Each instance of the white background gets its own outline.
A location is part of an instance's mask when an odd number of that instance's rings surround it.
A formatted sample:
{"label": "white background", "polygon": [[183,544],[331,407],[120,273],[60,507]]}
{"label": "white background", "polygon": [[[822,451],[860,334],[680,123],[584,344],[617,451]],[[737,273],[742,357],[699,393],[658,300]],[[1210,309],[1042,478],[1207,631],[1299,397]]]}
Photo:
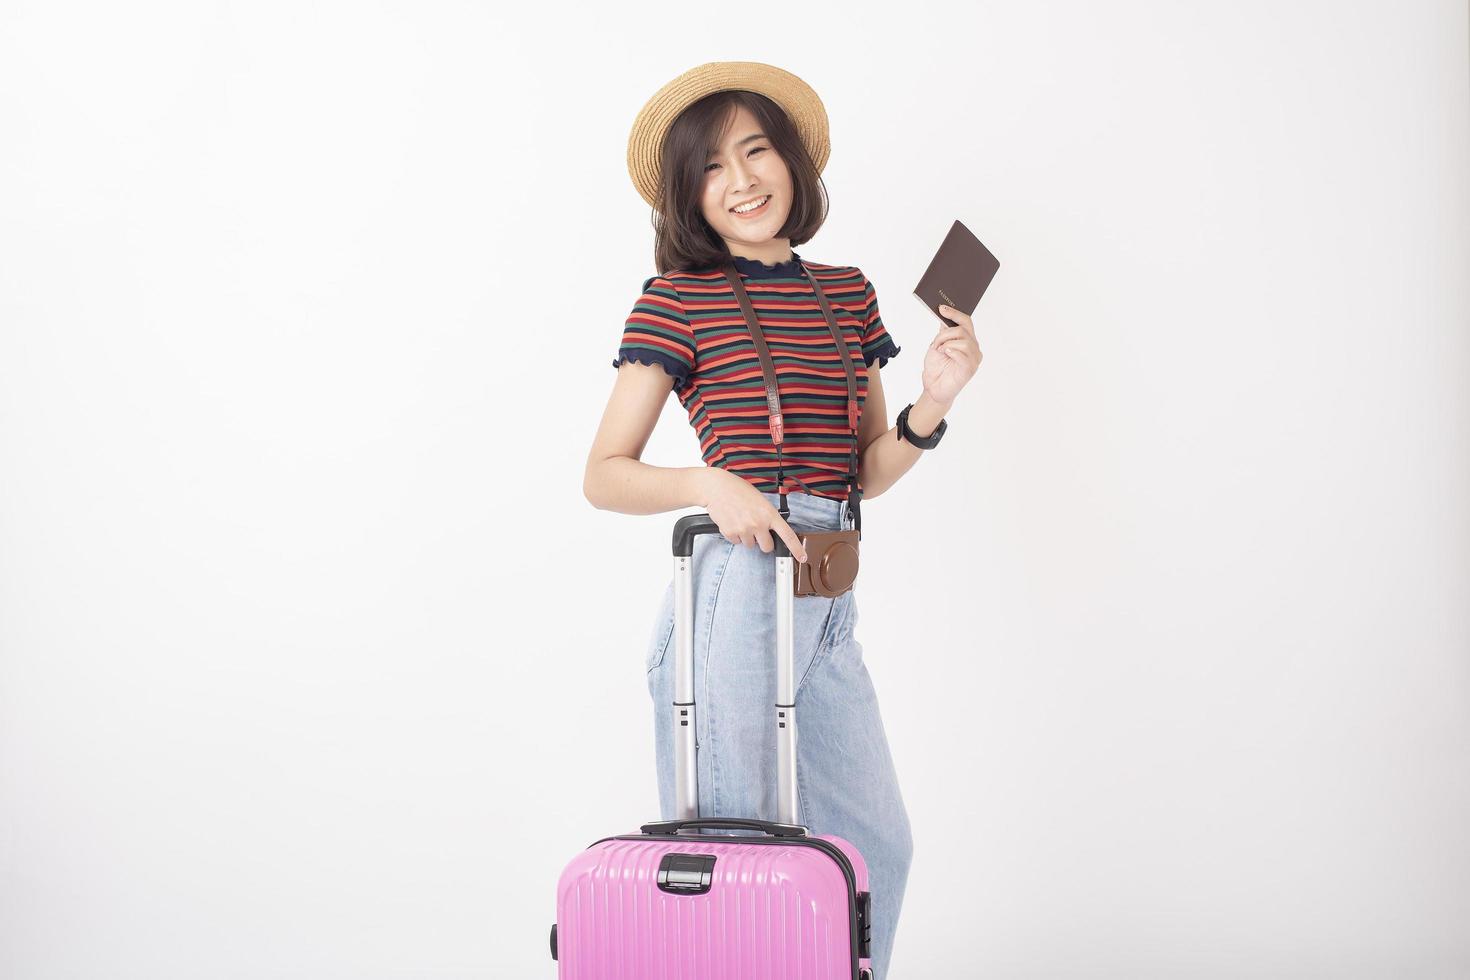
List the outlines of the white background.
{"label": "white background", "polygon": [[[642,102],[675,74],[706,60],[762,60],[797,72],[822,94],[832,121],[831,218],[803,256],[864,268],[902,352],[883,372],[891,415],[919,395],[922,354],[938,325],[907,294],[956,216],[999,254],[1003,268],[975,317],[985,362],[952,411],[947,441],[866,508],[859,636],[878,688],[918,847],[891,974],[895,978],[1467,977],[1470,969],[1470,108],[1470,22],[1464,2],[535,6],[498,15],[487,4],[9,4],[0,13],[0,969],[5,978],[549,978],[556,875],[583,846],[658,815],[642,657],[668,571],[672,513],[638,517],[594,510],[581,495],[584,458],[610,388],[621,325],[652,265],[649,214],[624,170],[626,132]],[[694,435],[673,400],[643,459],[669,467],[699,464]]]}

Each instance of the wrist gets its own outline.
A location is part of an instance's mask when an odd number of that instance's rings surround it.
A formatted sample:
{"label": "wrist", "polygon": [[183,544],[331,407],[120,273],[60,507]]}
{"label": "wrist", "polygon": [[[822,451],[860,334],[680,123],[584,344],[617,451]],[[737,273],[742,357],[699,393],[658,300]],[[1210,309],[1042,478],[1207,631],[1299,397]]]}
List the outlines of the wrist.
{"label": "wrist", "polygon": [[687,488],[686,496],[691,499],[693,505],[706,510],[709,505],[711,476],[714,468],[706,466],[690,467],[686,468]]}
{"label": "wrist", "polygon": [[907,423],[910,430],[919,438],[926,438],[934,432],[952,406],[952,402],[941,402],[933,398],[926,391],[914,402],[907,416]]}

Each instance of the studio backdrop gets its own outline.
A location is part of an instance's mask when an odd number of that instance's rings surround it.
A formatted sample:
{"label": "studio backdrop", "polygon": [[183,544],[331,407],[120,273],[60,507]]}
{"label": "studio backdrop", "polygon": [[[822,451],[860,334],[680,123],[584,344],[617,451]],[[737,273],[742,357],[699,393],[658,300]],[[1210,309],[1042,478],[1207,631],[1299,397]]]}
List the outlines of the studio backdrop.
{"label": "studio backdrop", "polygon": [[[901,353],[882,371],[890,416],[921,393],[920,363],[938,324],[910,293],[952,221],[972,227],[1003,265],[973,318],[984,360],[935,448],[889,492],[865,502],[857,638],[876,686],[916,845],[891,971],[896,978],[1458,978],[1470,975],[1470,279],[1470,15],[1458,2],[1126,2],[751,6],[9,2],[0,14],[0,974],[12,980],[256,978],[554,978],[547,942],[559,871],[581,848],[658,816],[644,654],[669,571],[674,512],[635,516],[596,509],[583,495],[583,473],[625,317],[654,268],[651,214],[628,180],[624,153],[634,113],[664,80],[707,60],[754,60],[787,67],[821,92],[831,124],[830,217],[802,257],[861,267]],[[641,459],[671,468],[702,462],[684,410],[671,398]]]}

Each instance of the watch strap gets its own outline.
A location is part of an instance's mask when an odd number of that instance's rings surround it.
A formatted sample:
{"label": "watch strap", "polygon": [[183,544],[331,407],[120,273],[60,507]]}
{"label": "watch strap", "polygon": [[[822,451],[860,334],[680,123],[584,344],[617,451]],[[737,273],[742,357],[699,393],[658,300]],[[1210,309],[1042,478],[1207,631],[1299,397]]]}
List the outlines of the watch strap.
{"label": "watch strap", "polygon": [[908,417],[914,403],[909,403],[898,415],[896,431],[896,437],[902,441],[907,441],[921,449],[928,450],[937,446],[947,428],[947,419],[942,419],[931,434],[926,437],[918,437],[908,425]]}

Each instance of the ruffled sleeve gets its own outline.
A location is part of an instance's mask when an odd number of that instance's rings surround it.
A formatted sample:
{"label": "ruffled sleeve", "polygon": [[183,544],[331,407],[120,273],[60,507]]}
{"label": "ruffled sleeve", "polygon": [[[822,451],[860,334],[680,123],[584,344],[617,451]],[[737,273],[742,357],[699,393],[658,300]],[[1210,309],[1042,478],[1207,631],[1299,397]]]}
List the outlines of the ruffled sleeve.
{"label": "ruffled sleeve", "polygon": [[617,355],[612,362],[615,368],[628,361],[660,366],[674,379],[676,388],[684,386],[695,369],[697,348],[693,331],[676,288],[667,278],[655,276],[645,280],[642,293],[636,301],[626,321]]}
{"label": "ruffled sleeve", "polygon": [[894,341],[882,321],[876,294],[872,283],[862,274],[864,289],[864,321],[862,342],[863,360],[870,367],[876,359],[880,370],[888,361],[902,350]]}

